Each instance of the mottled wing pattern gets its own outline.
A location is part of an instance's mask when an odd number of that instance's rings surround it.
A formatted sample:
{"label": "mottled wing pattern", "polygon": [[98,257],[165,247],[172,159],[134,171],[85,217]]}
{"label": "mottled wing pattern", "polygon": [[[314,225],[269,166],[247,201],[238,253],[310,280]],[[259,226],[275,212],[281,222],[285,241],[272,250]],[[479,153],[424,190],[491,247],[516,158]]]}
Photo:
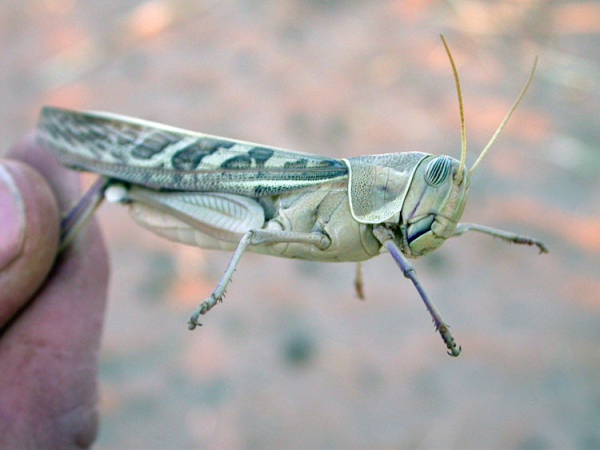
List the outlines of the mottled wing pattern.
{"label": "mottled wing pattern", "polygon": [[107,113],[81,112],[51,107],[43,107],[38,124],[38,139],[56,152],[62,164],[80,170],[94,172],[112,178],[154,189],[186,191],[225,192],[257,197],[299,189],[347,176],[348,170],[345,164],[339,160],[188,131],[155,123]]}

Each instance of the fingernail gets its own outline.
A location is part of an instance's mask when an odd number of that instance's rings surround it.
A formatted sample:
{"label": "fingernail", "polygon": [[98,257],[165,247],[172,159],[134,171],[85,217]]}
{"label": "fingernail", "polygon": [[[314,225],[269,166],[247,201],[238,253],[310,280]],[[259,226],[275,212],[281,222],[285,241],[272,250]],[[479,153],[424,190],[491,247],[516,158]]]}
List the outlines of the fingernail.
{"label": "fingernail", "polygon": [[21,253],[24,242],[25,234],[25,204],[13,177],[4,165],[0,165],[0,270],[2,270],[12,262]]}

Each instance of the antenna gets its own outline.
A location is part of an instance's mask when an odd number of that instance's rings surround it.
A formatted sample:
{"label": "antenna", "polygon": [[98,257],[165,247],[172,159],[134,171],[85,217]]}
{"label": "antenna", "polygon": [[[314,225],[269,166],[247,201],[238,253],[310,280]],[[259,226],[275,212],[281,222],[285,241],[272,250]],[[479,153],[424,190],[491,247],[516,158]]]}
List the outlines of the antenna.
{"label": "antenna", "polygon": [[461,157],[459,169],[455,175],[455,179],[459,182],[462,181],[464,169],[466,164],[466,155],[467,149],[466,130],[464,116],[464,112],[460,82],[456,66],[446,41],[443,35],[440,35],[442,41],[450,61],[454,76],[458,96],[461,127],[461,140],[462,146],[461,153]]}
{"label": "antenna", "polygon": [[532,70],[525,86],[522,90],[506,116],[486,146],[482,151],[478,158],[469,171],[469,175],[473,173],[483,159],[486,154],[494,143],[512,115],[521,101],[529,87],[532,81],[537,65],[538,61],[538,57],[536,56],[533,66]]}

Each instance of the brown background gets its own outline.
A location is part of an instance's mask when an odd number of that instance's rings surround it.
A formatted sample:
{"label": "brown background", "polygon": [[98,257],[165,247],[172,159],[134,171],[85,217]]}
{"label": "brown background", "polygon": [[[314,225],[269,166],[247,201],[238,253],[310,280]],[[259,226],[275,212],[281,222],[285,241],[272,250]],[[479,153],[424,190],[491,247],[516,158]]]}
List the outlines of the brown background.
{"label": "brown background", "polygon": [[215,286],[231,255],[174,245],[134,226],[124,207],[104,205],[99,214],[111,253],[113,273],[101,368],[102,427],[97,448],[270,448],[363,447],[440,448],[484,447],[533,449],[600,446],[600,126],[600,3],[588,1],[257,1],[0,1],[0,146],[4,150],[32,127],[43,104],[128,114],[204,132],[337,157],[413,150],[460,155],[458,110],[450,67],[437,34],[446,34],[463,80],[470,164],[486,143],[523,85],[536,54],[541,57],[536,78],[521,107],[473,179],[471,195],[464,219],[539,237],[551,248],[547,256],[476,234],[449,241],[440,251],[415,263],[422,281],[464,348],[458,360],[448,357],[416,292],[386,254],[365,265],[367,301],[357,301],[353,288],[354,265],[307,263],[248,254],[243,258],[225,302],[205,317],[205,326],[191,334],[185,327],[190,312]]}

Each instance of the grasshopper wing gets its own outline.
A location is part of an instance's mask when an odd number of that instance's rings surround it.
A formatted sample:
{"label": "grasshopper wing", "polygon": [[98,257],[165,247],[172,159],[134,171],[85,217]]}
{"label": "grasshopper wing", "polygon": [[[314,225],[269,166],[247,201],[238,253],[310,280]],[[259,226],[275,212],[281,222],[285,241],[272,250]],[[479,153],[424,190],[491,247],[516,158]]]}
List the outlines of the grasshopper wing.
{"label": "grasshopper wing", "polygon": [[56,152],[62,164],[79,170],[95,172],[111,178],[157,190],[166,190],[233,193],[253,197],[278,194],[348,176],[347,166],[340,160],[334,159],[188,131],[142,120],[102,112],[81,112],[51,107],[43,107],[38,124],[38,137],[40,142]]}

